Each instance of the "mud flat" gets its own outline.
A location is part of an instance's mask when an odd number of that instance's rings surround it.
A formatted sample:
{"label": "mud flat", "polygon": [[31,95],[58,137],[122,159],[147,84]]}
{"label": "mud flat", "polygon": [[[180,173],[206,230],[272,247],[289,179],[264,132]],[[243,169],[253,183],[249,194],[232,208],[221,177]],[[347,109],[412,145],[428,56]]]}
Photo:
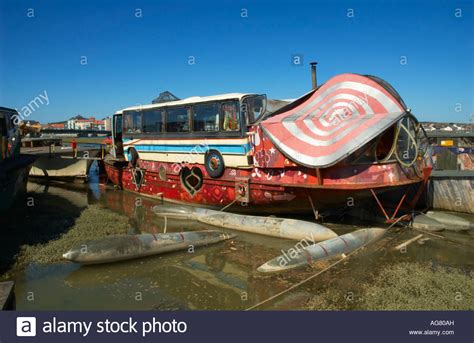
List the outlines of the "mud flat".
{"label": "mud flat", "polygon": [[[116,191],[112,188],[95,186],[92,182],[85,186],[71,188],[34,185],[29,191],[35,202],[35,206],[16,210],[14,223],[12,212],[4,223],[0,222],[4,232],[0,246],[2,279],[15,281],[16,306],[18,310],[171,310],[182,309],[205,310],[244,310],[287,289],[332,264],[334,260],[321,261],[279,274],[264,274],[256,271],[260,265],[295,246],[294,241],[244,232],[228,243],[197,250],[194,254],[171,254],[107,265],[83,266],[71,263],[63,263],[61,255],[71,247],[87,241],[115,235],[164,233],[164,220],[155,214],[153,207],[162,204],[159,200],[144,199],[137,207],[137,194]],[[390,231],[384,237],[298,288],[262,305],[259,309],[299,310],[428,309],[474,309],[473,301],[472,278],[474,274],[474,230],[459,232],[444,231],[430,235],[423,233],[425,240],[420,239],[407,246],[403,253],[393,248],[420,233],[404,229]],[[166,233],[209,229],[209,224],[168,218]],[[336,222],[323,224],[341,236],[364,227]],[[136,301],[134,295],[137,289],[152,301]],[[34,292],[36,301],[28,301],[29,292]],[[221,229],[229,234],[234,231]]]}

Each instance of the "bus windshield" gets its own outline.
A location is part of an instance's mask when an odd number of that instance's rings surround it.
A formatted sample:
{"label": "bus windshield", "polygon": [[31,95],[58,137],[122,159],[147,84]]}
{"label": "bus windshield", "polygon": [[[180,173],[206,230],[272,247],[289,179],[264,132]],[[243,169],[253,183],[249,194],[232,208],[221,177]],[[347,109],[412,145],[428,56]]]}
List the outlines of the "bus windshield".
{"label": "bus windshield", "polygon": [[123,128],[124,132],[133,134],[134,133],[141,133],[142,123],[142,115],[141,111],[136,110],[138,111],[130,111],[124,112],[123,117]]}
{"label": "bus windshield", "polygon": [[248,123],[251,124],[259,120],[265,111],[266,107],[266,95],[257,95],[248,97],[244,100],[244,110],[248,119]]}

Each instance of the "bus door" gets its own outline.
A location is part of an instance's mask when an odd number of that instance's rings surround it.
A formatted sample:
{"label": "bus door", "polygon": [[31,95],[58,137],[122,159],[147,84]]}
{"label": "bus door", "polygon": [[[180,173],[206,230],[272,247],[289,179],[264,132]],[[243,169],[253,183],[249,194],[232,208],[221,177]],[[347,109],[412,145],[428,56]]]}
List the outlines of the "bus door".
{"label": "bus door", "polygon": [[122,114],[115,114],[113,115],[112,124],[112,134],[113,150],[113,154],[115,158],[125,157],[124,156],[123,144],[122,135]]}

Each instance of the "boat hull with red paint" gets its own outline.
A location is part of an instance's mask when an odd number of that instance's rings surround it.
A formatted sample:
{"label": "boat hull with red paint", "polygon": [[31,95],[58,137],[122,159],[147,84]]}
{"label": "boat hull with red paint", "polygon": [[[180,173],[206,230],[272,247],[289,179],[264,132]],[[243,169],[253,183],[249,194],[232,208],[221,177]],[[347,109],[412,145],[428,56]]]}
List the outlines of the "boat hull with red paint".
{"label": "boat hull with red paint", "polygon": [[[374,165],[354,167],[333,167],[324,171],[319,182],[316,170],[298,169],[281,171],[256,169],[250,170],[227,169],[218,181],[206,176],[194,193],[184,186],[178,173],[174,173],[171,164],[161,163],[153,168],[142,162],[143,168],[133,168],[129,166],[118,165],[106,160],[105,169],[110,181],[124,190],[138,193],[154,198],[171,202],[191,204],[213,208],[221,208],[232,204],[232,211],[248,213],[297,213],[319,211],[356,206],[361,202],[373,197],[371,190],[377,194],[401,192],[411,186],[418,187],[422,181],[411,167],[406,171],[396,163],[382,165]],[[204,168],[199,165],[190,165],[186,168],[200,168],[204,174]],[[136,179],[137,169],[142,175],[142,181]],[[159,168],[167,170],[163,181],[163,172],[158,172]]]}

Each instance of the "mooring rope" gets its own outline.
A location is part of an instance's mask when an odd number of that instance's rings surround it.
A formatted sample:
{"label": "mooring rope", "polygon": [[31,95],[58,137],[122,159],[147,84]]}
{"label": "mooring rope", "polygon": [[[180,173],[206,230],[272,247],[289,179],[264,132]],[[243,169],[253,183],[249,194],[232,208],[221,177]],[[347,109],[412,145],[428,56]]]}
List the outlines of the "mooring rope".
{"label": "mooring rope", "polygon": [[[342,262],[347,260],[348,258],[367,246],[371,242],[368,242],[363,245],[355,250],[349,253],[343,258],[335,262],[329,266],[318,272],[301,281],[286,289],[266,299],[244,310],[247,311],[252,310],[281,296],[295,289],[318,276],[332,268]],[[384,236],[386,235],[388,231],[392,229],[397,223],[406,216],[402,216],[399,218],[386,229]],[[386,243],[386,244],[391,242],[393,239]]]}
{"label": "mooring rope", "polygon": [[237,200],[238,199],[234,199],[233,201],[225,206],[218,211],[223,211],[227,209],[229,207],[233,205]]}
{"label": "mooring rope", "polygon": [[462,246],[474,247],[474,245],[467,243],[463,243],[449,238],[445,236],[444,236],[420,229],[416,228],[411,228],[414,230],[422,233],[445,241],[455,245]]}

